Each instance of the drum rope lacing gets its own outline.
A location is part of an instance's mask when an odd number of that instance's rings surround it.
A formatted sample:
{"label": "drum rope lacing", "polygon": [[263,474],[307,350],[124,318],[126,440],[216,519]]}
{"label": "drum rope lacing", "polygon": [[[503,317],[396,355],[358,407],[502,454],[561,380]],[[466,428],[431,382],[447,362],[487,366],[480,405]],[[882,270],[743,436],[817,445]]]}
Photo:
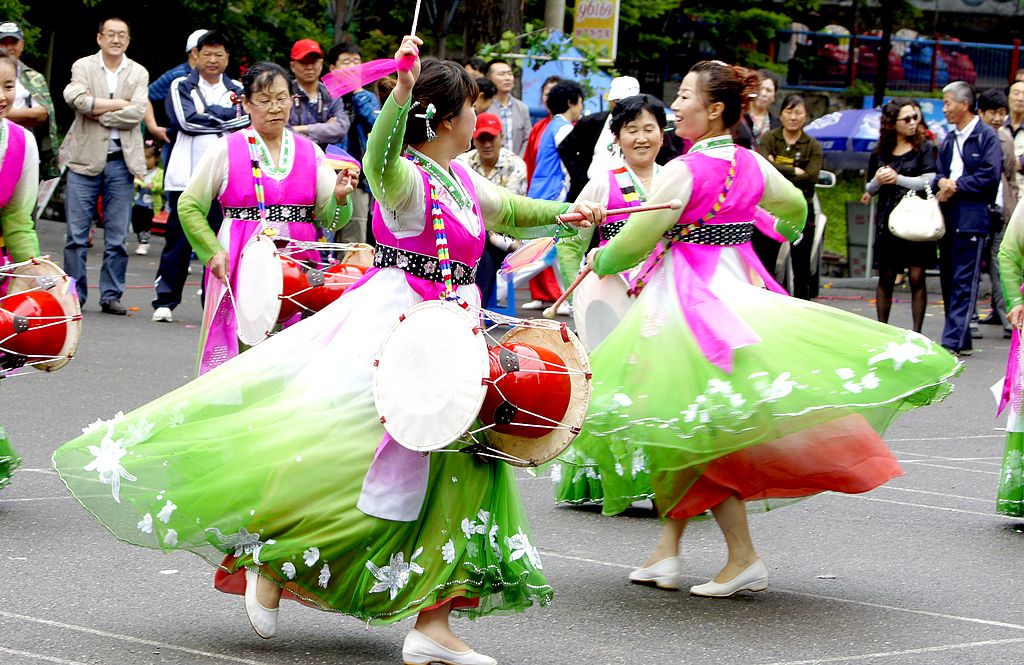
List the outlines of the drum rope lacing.
{"label": "drum rope lacing", "polygon": [[[3,301],[17,295],[35,292],[46,292],[55,285],[55,277],[51,275],[34,275],[15,272],[16,268],[38,264],[35,258],[24,261],[0,266],[0,284],[6,279],[23,279],[37,282],[34,287],[0,296],[0,310],[14,316],[13,312],[3,307]],[[23,331],[16,331],[0,340],[0,353],[7,354],[15,358],[23,358],[25,362],[20,362],[17,367],[5,368],[0,366],[0,379],[29,374],[21,369],[49,363],[57,360],[70,359],[71,355],[22,354],[5,347],[4,344]],[[50,321],[31,328],[33,332],[82,320],[82,314],[70,316],[36,316],[18,317],[28,321]],[[50,259],[47,255],[42,257],[42,259]],[[65,280],[71,279],[65,276]]]}
{"label": "drum rope lacing", "polygon": [[[526,357],[500,344],[500,338],[493,333],[496,328],[511,327],[545,329],[559,331],[566,340],[569,330],[565,323],[546,319],[522,319],[493,312],[471,304],[460,297],[456,296],[455,300],[459,306],[481,319],[491,320],[491,325],[480,325],[480,331],[491,344],[487,346],[501,346],[520,359]],[[488,446],[485,440],[481,440],[477,435],[495,427],[496,423],[467,431],[457,441],[469,441],[471,445],[458,449],[444,448],[430,452],[459,452],[528,465],[529,461]],[[579,434],[579,429],[552,419],[547,416],[520,407],[518,413],[544,421],[547,424],[516,423],[517,427],[570,431],[575,434]],[[592,377],[589,371],[569,367],[562,363],[546,361],[547,365],[553,366],[556,370],[531,370],[533,374],[578,375],[588,380]],[[507,396],[503,393],[499,384],[504,374],[495,380],[488,378],[481,379],[486,383],[493,386],[501,398],[507,401]]]}

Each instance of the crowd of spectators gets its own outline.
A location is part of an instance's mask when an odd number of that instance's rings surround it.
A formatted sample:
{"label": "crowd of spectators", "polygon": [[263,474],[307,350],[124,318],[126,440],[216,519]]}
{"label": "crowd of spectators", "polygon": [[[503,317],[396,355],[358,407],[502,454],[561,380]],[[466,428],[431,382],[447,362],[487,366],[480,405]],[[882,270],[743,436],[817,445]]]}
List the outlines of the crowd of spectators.
{"label": "crowd of spectators", "polygon": [[[226,75],[233,44],[218,30],[196,29],[185,41],[185,61],[150,81],[149,71],[126,55],[131,41],[130,24],[121,18],[107,18],[97,27],[97,52],[75,61],[62,97],[74,112],[74,121],[60,144],[54,106],[45,77],[21,61],[25,35],[15,22],[0,23],[0,43],[18,62],[16,100],[8,118],[34,132],[40,148],[42,178],[58,176],[58,163],[66,166],[65,213],[67,225],[64,259],[66,272],[76,279],[81,302],[86,301],[86,252],[94,223],[102,223],[104,248],[98,296],[101,312],[122,315],[129,221],[138,241],[136,253],[147,254],[152,216],[166,209],[165,241],[156,276],[153,321],[169,321],[181,300],[192,252],[176,214],[176,202],[203,154],[215,139],[248,126],[240,84]],[[933,187],[948,228],[937,250],[946,315],[942,344],[955,353],[970,355],[980,273],[987,268],[993,285],[993,314],[982,323],[998,323],[1009,329],[995,258],[1003,230],[1024,185],[1024,75],[1005,91],[990,90],[980,94],[960,80],[944,88],[944,113],[954,129],[938,147],[932,143],[920,109],[913,100],[895,100],[883,109],[883,139],[872,158],[864,201],[878,195],[880,225],[905,191]],[[508,60],[471,58],[464,66],[476,78],[481,92],[474,106],[478,116],[472,149],[460,158],[471,169],[514,192],[551,200],[574,200],[586,184],[622,161],[609,125],[611,108],[641,91],[637,79],[626,76],[613,79],[606,99],[609,110],[584,115],[585,90],[578,82],[551,77],[543,83],[540,102],[550,113],[534,124],[526,103],[515,97],[516,69]],[[361,88],[335,99],[320,79],[327,72],[361,65],[359,45],[345,41],[327,51],[314,39],[299,39],[288,54],[292,77],[288,126],[325,150],[336,145],[360,160],[380,105],[376,92]],[[809,212],[805,236],[814,234],[813,192],[822,164],[821,145],[802,130],[808,119],[807,102],[793,94],[776,107],[777,78],[763,71],[760,94],[733,133],[736,142],[758,150],[808,195]],[[894,282],[909,268],[914,292],[914,328],[920,330],[924,298],[924,273],[937,249],[898,245],[884,230],[879,235],[879,319],[887,320]],[[551,255],[531,274],[531,309],[556,300],[565,280]],[[354,219],[338,233],[338,242],[373,242],[368,223],[372,201],[364,178],[353,195]],[[496,284],[495,271],[511,245],[506,238],[491,237],[479,275],[485,303],[501,297],[505,284]],[[812,276],[809,239],[790,248],[794,296],[810,298],[817,294],[817,278]],[[774,269],[779,246],[764,237],[754,242],[768,269]],[[664,163],[685,149],[671,133],[666,135],[657,162]],[[206,219],[216,233],[223,214],[215,204]]]}

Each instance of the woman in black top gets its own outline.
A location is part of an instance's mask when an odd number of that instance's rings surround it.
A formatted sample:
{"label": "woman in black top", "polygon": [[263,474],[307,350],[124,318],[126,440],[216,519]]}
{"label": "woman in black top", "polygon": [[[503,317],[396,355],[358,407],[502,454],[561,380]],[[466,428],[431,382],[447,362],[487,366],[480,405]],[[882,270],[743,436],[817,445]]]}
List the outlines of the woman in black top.
{"label": "woman in black top", "polygon": [[869,161],[868,179],[861,203],[868,203],[873,195],[878,195],[875,218],[874,262],[879,272],[877,291],[877,319],[882,322],[888,322],[896,276],[908,268],[912,299],[913,331],[921,332],[927,301],[925,269],[936,262],[936,241],[914,242],[895,237],[887,228],[890,214],[908,190],[923,190],[933,180],[936,169],[936,148],[928,139],[920,107],[913,99],[898,98],[888,102],[882,109],[880,140]]}

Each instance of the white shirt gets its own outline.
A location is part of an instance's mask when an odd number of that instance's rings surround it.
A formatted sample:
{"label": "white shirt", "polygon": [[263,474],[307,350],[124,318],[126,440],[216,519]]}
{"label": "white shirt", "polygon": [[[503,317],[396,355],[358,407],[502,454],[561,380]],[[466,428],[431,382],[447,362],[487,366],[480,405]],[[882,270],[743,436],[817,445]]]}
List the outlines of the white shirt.
{"label": "white shirt", "polygon": [[[116,91],[118,81],[118,77],[121,72],[127,69],[128,65],[128,60],[122,53],[120,63],[115,70],[109,70],[104,63],[104,71],[108,88],[108,95],[112,100]],[[108,153],[118,151],[121,149],[113,142],[120,139],[119,129],[114,128],[110,128],[110,140],[108,144]]]}
{"label": "white shirt", "polygon": [[26,88],[22,84],[20,78],[20,67],[19,69],[18,76],[16,76],[15,83],[15,95],[13,109],[20,109],[32,107],[31,96]]}
{"label": "white shirt", "polygon": [[611,114],[610,112],[603,125],[594,149],[592,162],[588,170],[588,177],[592,180],[599,177],[608,171],[619,166],[623,161],[614,157],[615,153],[614,149],[615,135],[610,131]]}
{"label": "white shirt", "polygon": [[951,160],[949,178],[954,181],[958,180],[963,174],[964,170],[964,164],[962,156],[965,140],[975,129],[979,121],[979,117],[975,116],[973,120],[962,130],[958,130],[954,129],[954,148]]}

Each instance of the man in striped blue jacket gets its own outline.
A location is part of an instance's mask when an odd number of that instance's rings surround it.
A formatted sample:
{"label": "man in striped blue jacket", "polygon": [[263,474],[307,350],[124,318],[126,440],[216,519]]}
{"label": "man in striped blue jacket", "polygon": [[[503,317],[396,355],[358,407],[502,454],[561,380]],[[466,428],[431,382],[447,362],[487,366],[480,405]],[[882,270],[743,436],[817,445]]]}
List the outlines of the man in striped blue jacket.
{"label": "man in striped blue jacket", "polygon": [[[182,230],[177,213],[177,201],[207,148],[220,137],[249,125],[249,119],[241,107],[242,86],[224,74],[229,61],[228,43],[222,33],[210,30],[199,39],[197,65],[189,74],[173,81],[166,102],[167,113],[176,136],[164,177],[164,189],[167,195],[169,212],[164,247],[156,280],[156,297],[153,301],[153,321],[172,321],[172,311],[181,301],[192,249]],[[220,228],[223,213],[218,205],[213,205],[208,220],[215,232]]]}

